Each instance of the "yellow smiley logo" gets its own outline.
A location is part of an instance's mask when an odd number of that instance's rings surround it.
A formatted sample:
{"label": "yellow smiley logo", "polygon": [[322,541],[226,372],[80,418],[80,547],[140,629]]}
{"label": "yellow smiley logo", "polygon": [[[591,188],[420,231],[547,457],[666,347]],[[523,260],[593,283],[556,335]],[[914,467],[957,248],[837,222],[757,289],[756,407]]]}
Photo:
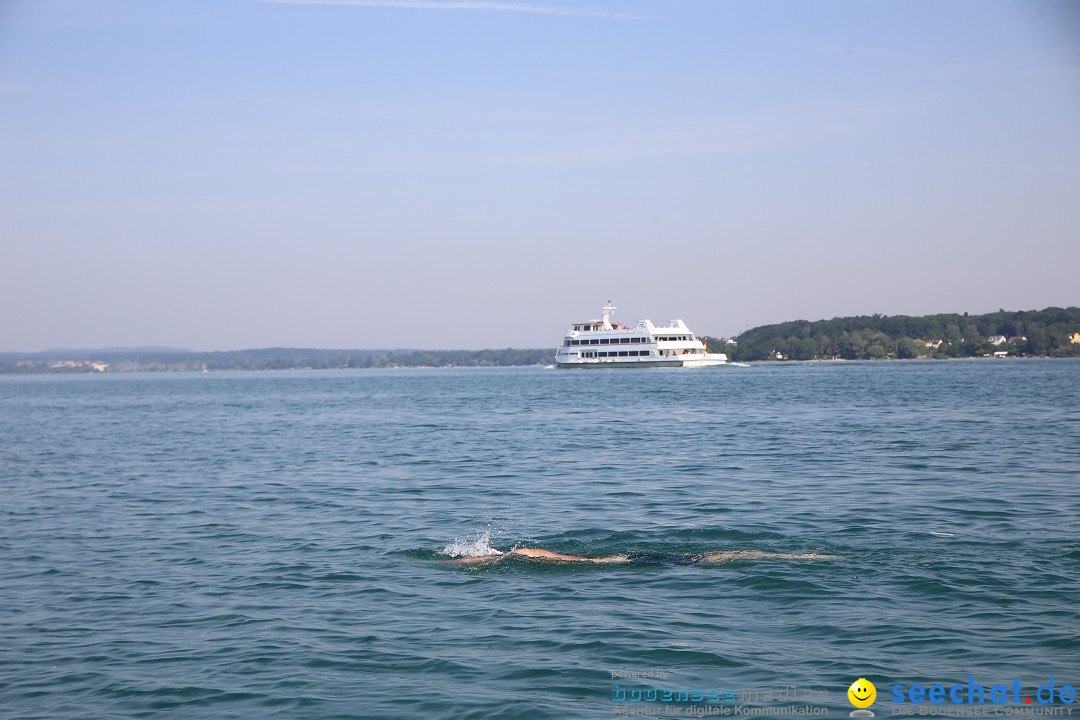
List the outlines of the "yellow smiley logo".
{"label": "yellow smiley logo", "polygon": [[857,708],[865,708],[873,704],[876,698],[876,689],[874,685],[864,678],[858,678],[848,689],[848,697],[851,704]]}

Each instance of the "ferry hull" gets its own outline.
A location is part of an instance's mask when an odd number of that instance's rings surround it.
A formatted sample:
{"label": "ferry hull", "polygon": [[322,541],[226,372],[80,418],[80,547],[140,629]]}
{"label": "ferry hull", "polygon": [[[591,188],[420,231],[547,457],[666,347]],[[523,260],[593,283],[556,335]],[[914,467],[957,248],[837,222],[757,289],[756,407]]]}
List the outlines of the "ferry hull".
{"label": "ferry hull", "polygon": [[678,358],[668,359],[642,360],[624,360],[614,359],[580,360],[572,362],[555,362],[556,367],[562,369],[594,369],[617,368],[653,368],[662,367],[675,368],[684,367],[688,368],[720,366],[729,364],[725,355],[718,354],[701,358],[683,360]]}

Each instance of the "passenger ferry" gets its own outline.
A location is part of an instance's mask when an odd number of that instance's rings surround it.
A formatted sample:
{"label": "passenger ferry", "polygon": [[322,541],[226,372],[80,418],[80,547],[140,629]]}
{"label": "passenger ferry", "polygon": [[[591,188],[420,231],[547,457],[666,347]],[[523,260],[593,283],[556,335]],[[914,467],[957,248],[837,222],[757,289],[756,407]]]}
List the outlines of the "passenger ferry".
{"label": "passenger ferry", "polygon": [[702,367],[728,364],[724,353],[709,353],[703,342],[697,338],[682,320],[674,320],[666,325],[655,325],[649,320],[641,320],[632,325],[610,320],[615,309],[610,300],[603,309],[603,319],[576,323],[567,331],[562,345],[558,348],[555,359],[556,368],[645,367]]}

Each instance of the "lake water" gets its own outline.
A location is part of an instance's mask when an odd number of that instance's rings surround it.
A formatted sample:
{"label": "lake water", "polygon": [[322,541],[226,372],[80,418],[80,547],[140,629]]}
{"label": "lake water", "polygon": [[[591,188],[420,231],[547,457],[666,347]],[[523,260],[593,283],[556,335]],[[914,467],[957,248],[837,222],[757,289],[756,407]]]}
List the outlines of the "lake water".
{"label": "lake water", "polygon": [[[848,716],[847,686],[862,676],[878,685],[877,717],[888,717],[891,685],[1022,681],[1026,697],[1047,680],[1080,686],[1080,361],[988,361],[783,364],[696,370],[564,371],[537,368],[0,377],[0,718],[603,718],[633,708],[663,710],[665,703],[621,704],[618,691],[798,688],[819,694],[812,704],[835,719]],[[829,555],[818,559],[747,558],[719,564],[545,564],[510,558],[479,567],[451,564],[445,551],[481,552],[527,545],[580,554],[662,553],[691,556],[722,549]],[[615,671],[665,673],[664,678],[612,679]],[[748,704],[769,715],[782,704],[759,697]]]}

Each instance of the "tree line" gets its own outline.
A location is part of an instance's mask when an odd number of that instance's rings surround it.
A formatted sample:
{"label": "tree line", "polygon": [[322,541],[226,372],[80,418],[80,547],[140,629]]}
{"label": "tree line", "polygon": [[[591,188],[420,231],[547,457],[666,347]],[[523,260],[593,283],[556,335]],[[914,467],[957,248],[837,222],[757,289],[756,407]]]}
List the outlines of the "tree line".
{"label": "tree line", "polygon": [[[920,316],[890,316],[880,315],[845,317],[811,322],[800,320],[757,327],[746,331],[735,338],[735,344],[709,337],[710,350],[724,352],[733,360],[748,361],[780,359],[803,360],[826,359],[946,358],[979,357],[1002,351],[1012,356],[1080,357],[1080,344],[1072,343],[1070,338],[1080,330],[1080,307],[1061,308],[1052,307],[1034,311],[1000,311],[981,315],[943,314]],[[993,345],[988,339],[993,336],[1003,336],[1007,342]]]}

